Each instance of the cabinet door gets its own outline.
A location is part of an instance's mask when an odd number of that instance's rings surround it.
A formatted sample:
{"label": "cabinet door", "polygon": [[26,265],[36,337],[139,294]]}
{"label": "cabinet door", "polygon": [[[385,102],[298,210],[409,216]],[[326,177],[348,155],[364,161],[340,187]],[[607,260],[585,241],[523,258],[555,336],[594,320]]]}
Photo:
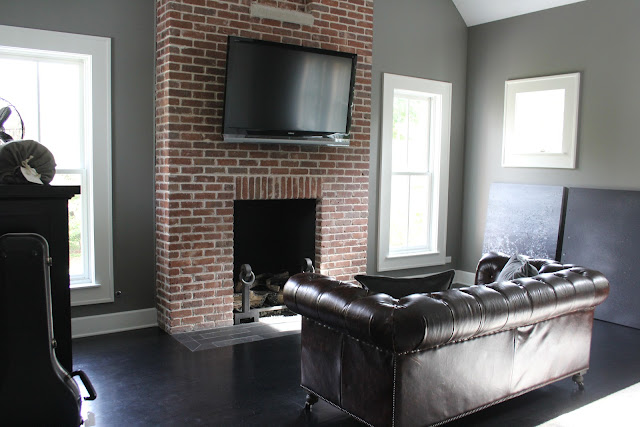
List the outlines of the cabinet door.
{"label": "cabinet door", "polygon": [[42,235],[48,242],[53,263],[50,270],[51,274],[51,289],[54,336],[58,344],[56,351],[57,358],[65,369],[72,372],[71,323],[69,264],[68,222],[68,198],[46,199],[42,198],[34,199],[13,199],[9,200],[0,198],[0,235],[7,233],[36,233]]}

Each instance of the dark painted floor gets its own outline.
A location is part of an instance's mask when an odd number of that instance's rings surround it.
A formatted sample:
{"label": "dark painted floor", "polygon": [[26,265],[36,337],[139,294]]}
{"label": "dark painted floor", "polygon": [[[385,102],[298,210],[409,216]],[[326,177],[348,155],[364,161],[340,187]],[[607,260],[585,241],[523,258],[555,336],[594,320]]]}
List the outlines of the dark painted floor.
{"label": "dark painted floor", "polygon": [[[155,328],[73,340],[74,369],[83,369],[89,376],[98,392],[98,400],[84,403],[84,412],[90,412],[89,426],[180,426],[185,425],[238,426],[360,426],[338,410],[323,402],[314,405],[312,413],[307,416],[303,410],[305,394],[299,387],[300,334],[214,349],[192,352],[168,335]],[[448,425],[455,426],[535,426],[619,390],[640,382],[640,331],[603,322],[595,321],[590,372],[585,376],[586,390],[580,394],[569,378],[466,417]]]}

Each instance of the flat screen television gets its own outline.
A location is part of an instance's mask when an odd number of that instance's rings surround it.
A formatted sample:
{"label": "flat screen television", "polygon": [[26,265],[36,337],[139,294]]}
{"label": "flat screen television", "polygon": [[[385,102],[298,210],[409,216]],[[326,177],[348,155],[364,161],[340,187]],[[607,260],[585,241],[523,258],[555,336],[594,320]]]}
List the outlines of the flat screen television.
{"label": "flat screen television", "polygon": [[264,142],[339,145],[348,145],[357,58],[355,54],[229,36],[228,42],[223,129],[224,140],[231,142]]}

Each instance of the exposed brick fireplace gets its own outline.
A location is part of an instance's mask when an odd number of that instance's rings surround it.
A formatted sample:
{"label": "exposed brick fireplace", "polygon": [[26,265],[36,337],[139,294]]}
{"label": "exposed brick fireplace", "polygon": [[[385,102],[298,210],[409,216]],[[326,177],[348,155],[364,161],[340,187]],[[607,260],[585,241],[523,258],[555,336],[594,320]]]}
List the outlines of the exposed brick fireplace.
{"label": "exposed brick fireplace", "polygon": [[[257,1],[262,4],[312,14],[315,22],[310,26],[250,17],[251,0],[191,0],[175,1],[157,0],[156,197],[157,305],[159,325],[171,333],[231,325],[233,321],[233,200],[317,199],[315,263],[317,271],[347,281],[366,270],[372,33],[373,29],[373,0],[337,1],[333,0]],[[266,144],[224,143],[221,135],[227,40],[228,34],[356,53],[358,60],[350,147],[339,147]]]}

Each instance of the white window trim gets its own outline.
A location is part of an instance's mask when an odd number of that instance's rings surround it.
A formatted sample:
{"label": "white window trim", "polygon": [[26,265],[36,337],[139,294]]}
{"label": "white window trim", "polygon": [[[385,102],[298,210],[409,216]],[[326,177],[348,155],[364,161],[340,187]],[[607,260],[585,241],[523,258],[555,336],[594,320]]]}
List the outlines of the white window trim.
{"label": "white window trim", "polygon": [[[503,135],[502,167],[558,168],[574,169],[576,165],[576,154],[580,79],[580,72],[567,74],[515,80],[509,80],[505,82],[504,120]],[[544,91],[564,88],[565,92],[564,107],[562,153],[521,153],[516,150],[517,142],[514,137],[515,131],[515,101],[517,93]]]}
{"label": "white window trim", "polygon": [[[378,271],[386,271],[446,264],[446,242],[449,172],[452,83],[383,73],[381,162],[379,186],[378,257]],[[406,253],[397,255],[389,253],[389,237],[392,163],[391,155],[392,151],[393,103],[395,89],[402,89],[427,93],[434,96],[436,102],[434,127],[436,144],[434,153],[433,190],[438,194],[434,198],[433,212],[437,212],[433,229],[435,236],[436,249],[431,252]]]}
{"label": "white window trim", "polygon": [[93,142],[87,146],[92,152],[93,166],[91,176],[87,177],[88,185],[83,191],[83,195],[89,198],[93,195],[93,205],[90,211],[93,227],[93,235],[89,236],[89,240],[94,242],[94,255],[93,280],[85,285],[71,288],[71,305],[84,305],[109,302],[114,301],[113,270],[112,203],[111,126],[111,42],[109,38],[7,26],[0,25],[0,45],[20,49],[30,49],[38,51],[52,51],[92,58],[85,62],[85,72],[91,76],[91,85],[85,88],[85,96],[90,95],[93,102],[86,105],[92,120],[86,126],[87,137]]}

